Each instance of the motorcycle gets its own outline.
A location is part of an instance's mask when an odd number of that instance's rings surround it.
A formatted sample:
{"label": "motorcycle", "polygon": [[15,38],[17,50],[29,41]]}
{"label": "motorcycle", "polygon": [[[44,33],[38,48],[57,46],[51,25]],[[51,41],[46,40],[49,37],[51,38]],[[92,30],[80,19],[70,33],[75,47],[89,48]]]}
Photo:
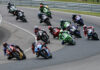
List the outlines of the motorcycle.
{"label": "motorcycle", "polygon": [[[77,23],[77,25],[82,26],[84,25],[84,23],[82,18],[80,18],[80,20],[77,20],[75,18],[78,15],[74,15],[72,16],[72,19],[74,23]],[[81,17],[81,16],[80,17]]]}
{"label": "motorcycle", "polygon": [[62,45],[66,43],[68,43],[70,45],[75,45],[76,44],[75,40],[71,37],[72,36],[66,33],[63,33],[62,36],[63,40],[62,38],[63,42],[62,40]]}
{"label": "motorcycle", "polygon": [[53,38],[59,37],[59,35],[60,29],[56,28],[57,29],[49,30],[50,32],[53,36]]}
{"label": "motorcycle", "polygon": [[22,17],[21,15],[18,19],[16,16],[16,20],[20,19],[22,22],[27,22],[27,20],[24,15]]}
{"label": "motorcycle", "polygon": [[42,31],[38,31],[37,35],[39,36],[37,36],[39,40],[41,40],[46,43],[50,43],[50,41],[49,37],[46,33]]}
{"label": "motorcycle", "polygon": [[51,53],[46,47],[41,47],[43,48],[38,48],[34,51],[38,51],[36,53],[36,55],[44,57],[46,59],[52,58],[52,54]]}
{"label": "motorcycle", "polygon": [[69,29],[70,34],[73,35],[78,38],[82,38],[81,34],[79,30],[73,26],[71,27],[73,28]]}
{"label": "motorcycle", "polygon": [[47,15],[43,14],[42,15],[40,14],[39,13],[38,18],[41,20],[43,20],[41,21],[45,23],[49,26],[51,26],[50,20]]}
{"label": "motorcycle", "polygon": [[94,33],[91,29],[88,29],[88,35],[87,33],[88,41],[90,39],[95,40],[99,40],[98,35],[95,31]]}
{"label": "motorcycle", "polygon": [[6,50],[8,57],[9,60],[13,58],[17,58],[15,59],[20,60],[26,59],[26,57],[24,53],[21,49],[13,47],[14,46],[10,46],[6,48],[8,49]]}
{"label": "motorcycle", "polygon": [[12,5],[9,9],[9,13],[13,14],[15,16],[17,12],[17,8],[13,6]]}

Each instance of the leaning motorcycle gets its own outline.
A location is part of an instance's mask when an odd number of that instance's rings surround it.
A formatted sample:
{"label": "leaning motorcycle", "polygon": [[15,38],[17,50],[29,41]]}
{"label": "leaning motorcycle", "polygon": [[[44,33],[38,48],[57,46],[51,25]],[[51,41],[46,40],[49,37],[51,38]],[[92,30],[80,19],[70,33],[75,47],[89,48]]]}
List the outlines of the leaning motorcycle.
{"label": "leaning motorcycle", "polygon": [[17,58],[15,59],[20,60],[26,59],[26,57],[24,53],[24,52],[17,48],[11,46],[6,48],[8,49],[6,51],[9,58],[8,57],[9,60],[13,58]]}
{"label": "leaning motorcycle", "polygon": [[62,43],[63,44],[68,43],[70,45],[75,45],[76,44],[75,40],[71,37],[72,36],[66,33],[63,33],[62,36],[63,39],[61,40],[63,40]]}
{"label": "leaning motorcycle", "polygon": [[52,58],[52,54],[51,53],[46,47],[41,47],[43,48],[36,53],[37,54],[45,58],[46,59]]}
{"label": "leaning motorcycle", "polygon": [[46,43],[50,43],[50,40],[48,35],[42,31],[38,31],[38,36],[39,40],[41,40]]}
{"label": "leaning motorcycle", "polygon": [[70,34],[75,36],[77,38],[82,38],[80,31],[77,29],[70,29]]}
{"label": "leaning motorcycle", "polygon": [[87,33],[88,41],[89,39],[94,40],[99,40],[98,35],[95,31],[94,33],[90,28],[88,31],[88,35]]}
{"label": "leaning motorcycle", "polygon": [[40,15],[38,15],[38,18],[48,25],[49,26],[51,26],[50,20],[47,15],[43,14],[40,18]]}
{"label": "leaning motorcycle", "polygon": [[17,8],[13,6],[11,6],[8,12],[14,15],[15,17],[17,10]]}
{"label": "leaning motorcycle", "polygon": [[53,38],[59,37],[59,33],[61,29],[53,29],[55,30],[50,31],[52,30],[49,30],[51,34],[52,36],[53,34]]}
{"label": "leaning motorcycle", "polygon": [[17,21],[19,19],[23,22],[27,22],[27,20],[24,15],[22,16],[21,16],[17,19],[17,16],[16,19]]}

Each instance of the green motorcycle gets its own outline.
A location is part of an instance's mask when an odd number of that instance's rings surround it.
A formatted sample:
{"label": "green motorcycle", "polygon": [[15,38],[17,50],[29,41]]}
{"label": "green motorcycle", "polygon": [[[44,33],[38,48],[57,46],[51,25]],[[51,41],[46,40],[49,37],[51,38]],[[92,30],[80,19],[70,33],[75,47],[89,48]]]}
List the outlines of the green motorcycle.
{"label": "green motorcycle", "polygon": [[75,45],[76,43],[72,37],[71,36],[71,35],[65,32],[59,34],[59,39],[62,40],[62,44],[63,46],[66,42],[67,43],[71,45]]}

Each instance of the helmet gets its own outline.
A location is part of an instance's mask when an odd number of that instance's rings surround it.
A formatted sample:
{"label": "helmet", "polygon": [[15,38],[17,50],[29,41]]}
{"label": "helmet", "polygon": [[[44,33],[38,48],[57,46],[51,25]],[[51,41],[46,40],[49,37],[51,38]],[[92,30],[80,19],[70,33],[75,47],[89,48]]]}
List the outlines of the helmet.
{"label": "helmet", "polygon": [[8,44],[5,42],[3,43],[3,47],[7,47]]}
{"label": "helmet", "polygon": [[34,27],[35,30],[39,30],[40,28],[37,26]]}
{"label": "helmet", "polygon": [[40,3],[40,8],[43,7],[43,3]]}
{"label": "helmet", "polygon": [[40,5],[43,5],[43,3],[40,3]]}
{"label": "helmet", "polygon": [[64,31],[61,29],[60,32],[61,33]]}
{"label": "helmet", "polygon": [[75,19],[76,15],[77,14],[73,14],[72,17],[72,19]]}
{"label": "helmet", "polygon": [[84,24],[83,29],[87,29],[87,26],[85,25]]}

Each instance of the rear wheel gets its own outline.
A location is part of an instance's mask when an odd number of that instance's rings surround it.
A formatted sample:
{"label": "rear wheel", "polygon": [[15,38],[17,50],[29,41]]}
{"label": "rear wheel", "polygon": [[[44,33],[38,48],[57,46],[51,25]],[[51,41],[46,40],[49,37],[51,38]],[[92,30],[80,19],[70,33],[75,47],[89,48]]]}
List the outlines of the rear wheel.
{"label": "rear wheel", "polygon": [[51,26],[50,20],[48,19],[46,19],[45,22],[48,26]]}

